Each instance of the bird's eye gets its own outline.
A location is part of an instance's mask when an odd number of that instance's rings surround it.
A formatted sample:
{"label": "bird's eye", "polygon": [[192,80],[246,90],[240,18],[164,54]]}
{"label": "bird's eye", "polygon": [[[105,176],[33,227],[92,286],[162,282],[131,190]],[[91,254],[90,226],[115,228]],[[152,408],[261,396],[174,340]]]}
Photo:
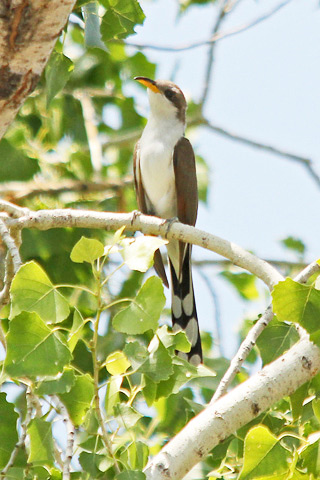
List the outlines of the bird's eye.
{"label": "bird's eye", "polygon": [[164,93],[167,99],[172,100],[174,98],[175,94],[171,89],[166,89]]}

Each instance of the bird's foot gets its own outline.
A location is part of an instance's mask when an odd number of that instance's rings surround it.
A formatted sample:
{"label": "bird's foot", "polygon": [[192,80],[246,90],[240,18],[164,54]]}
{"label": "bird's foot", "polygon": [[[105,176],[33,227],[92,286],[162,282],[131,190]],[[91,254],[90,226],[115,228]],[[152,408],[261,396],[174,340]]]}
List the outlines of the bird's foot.
{"label": "bird's foot", "polygon": [[166,219],[163,223],[163,225],[166,225],[166,231],[165,238],[167,238],[167,236],[171,228],[174,223],[180,222],[179,218],[177,217],[172,217],[174,218]]}
{"label": "bird's foot", "polygon": [[133,225],[133,224],[137,218],[138,217],[143,213],[138,210],[133,210],[132,213],[131,225]]}

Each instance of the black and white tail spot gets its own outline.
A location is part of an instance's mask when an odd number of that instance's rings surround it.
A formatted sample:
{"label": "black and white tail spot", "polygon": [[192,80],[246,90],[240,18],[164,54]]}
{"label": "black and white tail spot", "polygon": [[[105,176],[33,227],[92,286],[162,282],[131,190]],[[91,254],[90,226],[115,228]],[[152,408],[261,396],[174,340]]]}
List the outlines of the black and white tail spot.
{"label": "black and white tail spot", "polygon": [[190,255],[190,245],[188,245],[185,255],[179,279],[171,261],[170,262],[170,266],[172,285],[172,316],[173,330],[176,331],[180,329],[185,331],[188,339],[191,344],[191,349],[189,353],[185,354],[181,352],[178,353],[179,356],[186,359],[195,366],[202,362],[202,352],[199,328],[196,308],[193,289]]}

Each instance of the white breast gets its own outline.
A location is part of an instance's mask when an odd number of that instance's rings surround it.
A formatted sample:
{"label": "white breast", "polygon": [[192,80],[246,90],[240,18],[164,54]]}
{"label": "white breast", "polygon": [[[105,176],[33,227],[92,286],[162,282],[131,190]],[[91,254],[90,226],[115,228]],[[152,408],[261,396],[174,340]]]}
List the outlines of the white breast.
{"label": "white breast", "polygon": [[175,183],[173,164],[173,151],[176,144],[183,134],[184,128],[183,124],[177,120],[175,116],[171,116],[164,118],[155,118],[151,114],[140,141],[140,170],[145,191],[149,205],[157,216],[164,218],[171,218],[177,216],[177,205]]}

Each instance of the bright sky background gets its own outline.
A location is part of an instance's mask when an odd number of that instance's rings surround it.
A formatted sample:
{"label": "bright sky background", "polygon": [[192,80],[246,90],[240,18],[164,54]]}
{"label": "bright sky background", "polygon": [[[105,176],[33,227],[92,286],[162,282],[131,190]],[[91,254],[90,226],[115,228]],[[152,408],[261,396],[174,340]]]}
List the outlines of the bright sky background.
{"label": "bright sky background", "polygon": [[[206,116],[213,122],[235,133],[312,159],[320,176],[320,131],[319,124],[320,102],[320,10],[318,0],[294,0],[275,15],[247,31],[220,41],[216,49],[216,57],[209,98],[206,105]],[[264,258],[297,259],[280,245],[280,240],[290,235],[300,237],[307,245],[307,260],[311,261],[320,257],[319,188],[301,165],[285,159],[232,141],[199,127],[188,134],[198,155],[203,155],[210,167],[211,188],[208,208],[200,208],[197,226],[236,243]],[[143,26],[136,29],[138,34],[129,41],[145,44],[178,46],[209,38],[216,12],[213,5],[193,8],[177,20],[177,3],[170,0],[154,2],[141,0],[141,4],[147,17]],[[173,53],[145,50],[148,58],[158,64],[157,78],[169,78],[174,80],[189,98],[198,99],[202,91],[208,47],[201,47],[190,51]],[[248,308],[225,282],[219,278],[217,269],[208,270],[219,300],[223,328],[223,345],[227,354],[232,355],[237,344],[236,332],[242,317]],[[246,24],[268,12],[281,2],[242,0],[222,25],[223,32]],[[212,331],[213,319],[212,300],[204,283],[195,272],[195,289],[201,328]],[[141,97],[141,90],[137,88],[136,93],[143,114],[147,115],[147,98]],[[211,258],[212,254],[195,248],[194,258]],[[258,313],[264,303],[257,304]]]}

